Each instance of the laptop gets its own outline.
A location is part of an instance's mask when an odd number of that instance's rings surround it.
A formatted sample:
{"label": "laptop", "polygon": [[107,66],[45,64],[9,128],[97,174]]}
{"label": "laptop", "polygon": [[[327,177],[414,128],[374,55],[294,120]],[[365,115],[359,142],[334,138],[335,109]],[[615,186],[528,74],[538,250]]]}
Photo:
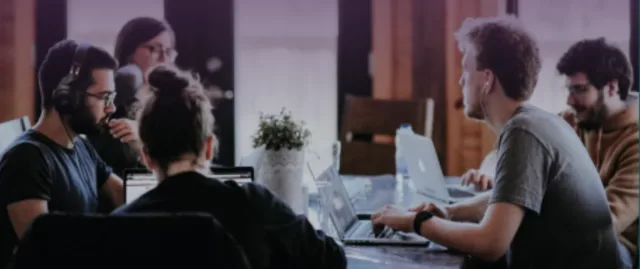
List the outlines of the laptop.
{"label": "laptop", "polygon": [[210,176],[215,179],[223,181],[231,180],[235,181],[240,184],[250,183],[255,181],[255,175],[253,167],[241,166],[236,167],[211,167],[211,172]]}
{"label": "laptop", "polygon": [[351,245],[385,245],[408,246],[428,246],[429,240],[413,233],[407,233],[395,231],[388,227],[384,227],[380,233],[376,235],[374,232],[371,220],[367,220],[359,219],[354,208],[349,199],[347,191],[335,166],[332,165],[315,179],[321,181],[331,182],[332,200],[329,211],[329,215],[336,229],[338,237],[343,243]]}
{"label": "laptop", "polygon": [[427,137],[415,134],[399,134],[400,138],[400,146],[406,162],[409,176],[412,181],[417,192],[421,194],[439,201],[449,204],[455,203],[475,196],[478,192],[466,187],[461,186],[457,184],[446,184],[444,175],[442,171],[434,145],[431,139]]}
{"label": "laptop", "polygon": [[253,167],[254,170],[257,174],[261,165],[263,155],[265,151],[265,147],[264,146],[260,146],[260,147],[254,149],[247,155],[241,158],[239,163],[238,166],[243,167]]}
{"label": "laptop", "polygon": [[[147,169],[136,168],[132,169],[126,169],[124,172],[124,180],[123,178],[125,203],[130,203],[148,191],[156,187],[158,182],[154,174]],[[252,167],[211,167],[211,171],[210,178],[221,180],[221,181],[232,180],[242,184],[254,181],[254,172]]]}

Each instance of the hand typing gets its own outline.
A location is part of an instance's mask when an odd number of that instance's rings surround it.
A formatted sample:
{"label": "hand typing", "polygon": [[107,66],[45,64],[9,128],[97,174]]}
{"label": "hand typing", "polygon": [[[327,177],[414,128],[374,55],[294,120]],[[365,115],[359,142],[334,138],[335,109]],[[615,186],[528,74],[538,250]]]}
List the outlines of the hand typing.
{"label": "hand typing", "polygon": [[414,212],[417,213],[422,211],[426,211],[431,213],[435,216],[444,219],[450,219],[450,214],[446,207],[440,206],[436,204],[432,203],[421,203],[421,204],[413,208],[409,209],[410,212]]}
{"label": "hand typing", "polygon": [[482,191],[490,189],[493,187],[493,178],[487,175],[481,173],[475,169],[471,169],[464,174],[461,179],[461,184],[464,186],[473,185],[478,190],[482,190]]}
{"label": "hand typing", "polygon": [[389,205],[387,205],[373,214],[372,215],[372,222],[374,226],[374,230],[376,229],[380,229],[380,227],[388,226],[396,231],[411,232],[413,231],[413,222],[415,218],[416,213],[411,211],[405,210]]}

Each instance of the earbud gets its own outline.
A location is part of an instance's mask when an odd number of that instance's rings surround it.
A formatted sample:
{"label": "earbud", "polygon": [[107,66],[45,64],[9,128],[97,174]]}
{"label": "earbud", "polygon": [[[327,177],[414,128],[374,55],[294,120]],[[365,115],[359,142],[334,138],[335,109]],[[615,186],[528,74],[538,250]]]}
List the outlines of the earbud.
{"label": "earbud", "polygon": [[489,89],[490,85],[490,82],[488,81],[486,81],[483,88],[483,92],[484,94],[488,94]]}

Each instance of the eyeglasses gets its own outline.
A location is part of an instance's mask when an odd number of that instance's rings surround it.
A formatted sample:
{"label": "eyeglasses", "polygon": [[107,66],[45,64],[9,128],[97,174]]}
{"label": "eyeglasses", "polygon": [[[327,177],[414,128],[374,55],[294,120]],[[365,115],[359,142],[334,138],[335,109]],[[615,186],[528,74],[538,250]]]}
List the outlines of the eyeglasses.
{"label": "eyeglasses", "polygon": [[97,94],[87,92],[83,92],[88,96],[93,97],[104,102],[104,107],[108,106],[113,105],[116,97],[117,93],[112,91],[104,91],[106,92],[95,93]]}
{"label": "eyeglasses", "polygon": [[568,87],[567,88],[570,95],[575,96],[580,95],[586,93],[589,89],[588,85],[572,85]]}
{"label": "eyeglasses", "polygon": [[164,48],[163,46],[159,45],[143,45],[143,47],[149,49],[152,55],[156,56],[157,57],[161,55],[168,59],[172,61],[177,57],[177,52],[174,48],[168,47],[170,48]]}

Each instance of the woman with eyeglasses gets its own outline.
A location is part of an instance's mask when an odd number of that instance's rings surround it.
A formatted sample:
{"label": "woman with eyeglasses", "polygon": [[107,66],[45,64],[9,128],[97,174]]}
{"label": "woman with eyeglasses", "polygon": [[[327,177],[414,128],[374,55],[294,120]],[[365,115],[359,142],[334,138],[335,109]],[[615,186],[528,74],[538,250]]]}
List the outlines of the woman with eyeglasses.
{"label": "woman with eyeglasses", "polygon": [[[175,49],[175,35],[169,24],[164,21],[148,17],[137,17],[127,22],[118,33],[115,46],[115,57],[118,62],[118,69],[115,76],[117,96],[115,102],[117,109],[108,125],[101,134],[88,137],[102,159],[113,168],[114,172],[122,177],[125,169],[142,167],[139,155],[140,148],[139,138],[137,134],[137,124],[134,119],[138,105],[147,93],[144,75],[150,68],[156,65],[165,63],[172,64],[177,56]],[[104,212],[110,210],[105,208]]]}

